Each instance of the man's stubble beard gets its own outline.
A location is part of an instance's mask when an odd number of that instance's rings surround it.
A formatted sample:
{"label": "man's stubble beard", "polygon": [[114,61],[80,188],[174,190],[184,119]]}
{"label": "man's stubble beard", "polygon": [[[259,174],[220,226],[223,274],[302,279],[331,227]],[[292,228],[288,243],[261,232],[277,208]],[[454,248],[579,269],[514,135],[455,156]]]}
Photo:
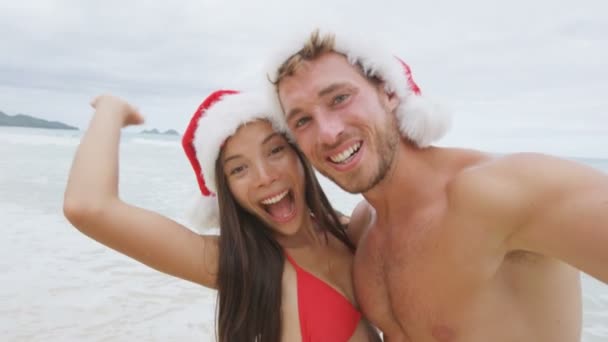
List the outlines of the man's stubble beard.
{"label": "man's stubble beard", "polygon": [[374,172],[369,176],[364,175],[365,168],[362,166],[353,174],[346,176],[351,182],[345,183],[338,180],[325,172],[320,172],[344,190],[352,194],[357,194],[364,193],[372,189],[385,179],[393,163],[397,147],[401,139],[401,135],[398,126],[396,117],[394,113],[389,112],[387,108],[383,104],[383,108],[387,117],[386,123],[383,130],[375,129],[376,135],[375,140],[377,144],[374,152],[378,159],[377,165]]}

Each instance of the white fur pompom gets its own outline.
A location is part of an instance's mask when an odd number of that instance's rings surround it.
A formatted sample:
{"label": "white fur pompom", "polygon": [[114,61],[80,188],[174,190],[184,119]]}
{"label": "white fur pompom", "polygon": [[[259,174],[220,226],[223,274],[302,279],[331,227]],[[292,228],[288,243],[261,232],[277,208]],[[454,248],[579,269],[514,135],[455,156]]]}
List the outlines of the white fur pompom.
{"label": "white fur pompom", "polygon": [[439,103],[421,96],[412,94],[403,98],[397,110],[397,118],[399,122],[399,127],[403,136],[407,137],[419,147],[424,148],[441,139],[448,131],[451,125],[451,116],[448,110]]}
{"label": "white fur pompom", "polygon": [[212,228],[219,228],[219,207],[217,197],[213,196],[203,196],[199,195],[187,212],[187,220],[190,226],[200,233],[205,232]]}

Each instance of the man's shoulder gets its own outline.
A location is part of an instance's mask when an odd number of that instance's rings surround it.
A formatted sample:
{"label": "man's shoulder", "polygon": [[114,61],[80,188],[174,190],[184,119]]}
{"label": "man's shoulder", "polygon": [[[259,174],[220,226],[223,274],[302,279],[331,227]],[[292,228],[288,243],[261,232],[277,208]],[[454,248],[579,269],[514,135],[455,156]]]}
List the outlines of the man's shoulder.
{"label": "man's shoulder", "polygon": [[539,153],[517,153],[500,156],[496,156],[461,170],[452,178],[448,187],[448,197],[459,200],[469,200],[474,199],[502,205],[510,201],[513,207],[519,207],[518,203],[546,202],[564,196],[570,196],[574,191],[595,188],[605,183],[605,177],[588,166],[567,159]]}
{"label": "man's shoulder", "polygon": [[457,171],[451,179],[449,184],[467,188],[471,187],[477,189],[481,185],[489,185],[488,182],[496,184],[502,182],[517,179],[520,175],[533,170],[539,166],[556,159],[556,158],[542,154],[525,152],[527,153],[517,153],[501,155],[495,155],[487,154],[465,165]]}
{"label": "man's shoulder", "polygon": [[489,155],[465,166],[454,173],[447,186],[447,195],[451,207],[478,211],[482,213],[496,213],[512,206],[511,202],[521,200],[521,195],[527,183],[526,175],[531,174],[550,157],[533,153],[517,153],[505,155]]}
{"label": "man's shoulder", "polygon": [[363,234],[370,226],[373,220],[375,209],[365,200],[360,201],[353,211],[351,217],[348,227],[347,232],[352,242],[357,245],[360,239]]}

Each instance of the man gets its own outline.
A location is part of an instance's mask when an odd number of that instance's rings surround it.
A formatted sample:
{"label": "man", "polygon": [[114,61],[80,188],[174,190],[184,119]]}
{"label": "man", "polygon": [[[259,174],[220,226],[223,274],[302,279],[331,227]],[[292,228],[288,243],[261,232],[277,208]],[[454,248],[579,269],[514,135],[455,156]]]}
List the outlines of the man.
{"label": "man", "polygon": [[581,302],[579,269],[608,283],[608,176],[587,167],[545,155],[525,153],[497,157],[479,151],[429,146],[446,132],[448,121],[432,103],[422,97],[407,66],[390,54],[355,43],[349,45],[346,37],[314,32],[307,41],[285,55],[270,73],[274,93],[285,114],[287,127],[300,148],[320,172],[351,193],[362,193],[365,199],[354,211],[351,220],[352,234],[361,237],[354,265],[355,288],[363,312],[383,332],[386,341],[527,341],[568,342],[581,340]]}

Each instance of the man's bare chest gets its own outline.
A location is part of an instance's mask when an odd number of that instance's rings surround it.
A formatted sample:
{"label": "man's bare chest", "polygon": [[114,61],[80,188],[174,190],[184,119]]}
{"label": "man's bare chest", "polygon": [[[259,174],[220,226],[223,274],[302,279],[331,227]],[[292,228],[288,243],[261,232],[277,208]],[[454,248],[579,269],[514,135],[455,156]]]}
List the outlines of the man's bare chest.
{"label": "man's bare chest", "polygon": [[460,234],[450,231],[451,227],[425,227],[416,231],[406,231],[410,234],[398,234],[372,230],[360,244],[355,260],[354,271],[354,279],[358,299],[365,314],[378,325],[384,325],[393,330],[399,330],[405,333],[406,329],[415,330],[425,335],[444,334],[449,335],[450,327],[456,325],[463,319],[462,312],[475,301],[481,289],[495,270],[499,258],[489,254],[488,250],[481,242],[482,238]]}

